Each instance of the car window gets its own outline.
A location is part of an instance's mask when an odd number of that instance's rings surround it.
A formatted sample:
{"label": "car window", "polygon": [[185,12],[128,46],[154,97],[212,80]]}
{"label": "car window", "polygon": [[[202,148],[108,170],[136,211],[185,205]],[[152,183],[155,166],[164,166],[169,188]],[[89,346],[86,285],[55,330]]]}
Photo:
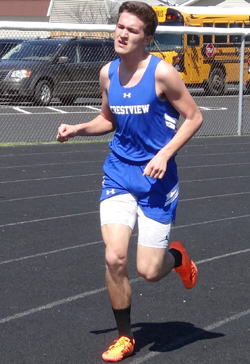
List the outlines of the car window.
{"label": "car window", "polygon": [[0,55],[4,55],[5,54],[17,45],[19,43],[0,43]]}
{"label": "car window", "polygon": [[118,56],[115,52],[114,47],[114,45],[106,45],[104,44],[102,48],[102,53],[103,61],[104,61],[108,62],[117,58],[118,58]]}
{"label": "car window", "polygon": [[55,53],[60,47],[61,45],[60,43],[56,43],[50,44],[46,42],[46,43],[40,42],[42,43],[34,42],[24,42],[11,49],[2,59],[5,60],[15,60],[30,61],[28,60],[34,61],[38,60],[39,61],[48,61]]}
{"label": "car window", "polygon": [[90,62],[101,61],[103,57],[101,44],[99,45],[81,45],[80,43],[79,48],[80,63],[81,62]]}
{"label": "car window", "polygon": [[79,63],[79,59],[77,51],[76,44],[72,44],[74,45],[68,45],[63,48],[60,52],[60,57],[68,57],[68,59],[67,63],[71,63],[76,64],[74,63]]}

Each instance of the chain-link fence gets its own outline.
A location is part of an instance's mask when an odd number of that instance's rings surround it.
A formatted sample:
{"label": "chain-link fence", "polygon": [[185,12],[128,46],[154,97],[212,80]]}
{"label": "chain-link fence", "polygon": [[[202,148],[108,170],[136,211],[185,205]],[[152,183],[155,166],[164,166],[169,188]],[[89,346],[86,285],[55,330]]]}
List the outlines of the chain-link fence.
{"label": "chain-link fence", "polygon": [[[71,25],[50,26],[34,25],[33,29],[25,29],[27,23],[19,25],[18,29],[0,29],[0,99],[1,127],[0,142],[47,142],[54,141],[58,126],[62,123],[74,124],[89,121],[101,111],[101,97],[99,83],[99,73],[102,66],[117,57],[113,45],[113,25],[101,31],[97,25],[92,25],[91,32],[86,24],[79,30],[80,25],[75,26],[76,30],[69,31]],[[185,35],[175,30],[179,27],[170,30],[158,32],[154,41],[149,45],[149,51],[164,59],[177,69],[204,116],[203,127],[197,132],[197,136],[237,135],[250,134],[249,109],[250,75],[249,71],[250,65],[249,39],[232,29],[226,31],[213,29],[214,34],[193,34],[189,31]],[[107,135],[87,139],[109,139],[112,135]],[[183,122],[181,117],[179,125]]]}

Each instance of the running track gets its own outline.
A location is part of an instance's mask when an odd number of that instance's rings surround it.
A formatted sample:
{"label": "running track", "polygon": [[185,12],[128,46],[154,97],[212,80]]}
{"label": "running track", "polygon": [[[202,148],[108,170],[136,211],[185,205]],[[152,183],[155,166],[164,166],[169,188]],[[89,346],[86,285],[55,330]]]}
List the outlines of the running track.
{"label": "running track", "polygon": [[[105,273],[104,251],[99,228],[99,198],[101,187],[103,161],[108,152],[108,143],[70,143],[34,146],[0,147],[0,275],[1,279],[0,342],[1,364],[102,364],[101,353],[116,337],[115,325],[105,286]],[[176,223],[172,231],[172,240],[179,239],[185,243],[192,258],[197,264],[200,276],[194,290],[185,290],[178,275],[173,272],[165,279],[155,284],[146,282],[137,275],[135,264],[137,230],[133,233],[129,253],[129,273],[133,294],[132,317],[136,349],[135,354],[122,362],[129,364],[149,363],[154,364],[225,363],[244,364],[249,363],[250,331],[250,291],[249,286],[250,226],[250,137],[194,138],[180,151],[177,158],[180,180],[180,201],[178,206]]]}

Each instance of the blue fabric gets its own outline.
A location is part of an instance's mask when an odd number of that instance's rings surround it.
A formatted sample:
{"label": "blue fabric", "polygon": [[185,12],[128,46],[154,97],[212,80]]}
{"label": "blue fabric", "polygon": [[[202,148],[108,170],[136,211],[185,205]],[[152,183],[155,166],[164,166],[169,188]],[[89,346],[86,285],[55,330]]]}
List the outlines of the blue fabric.
{"label": "blue fabric", "polygon": [[133,195],[146,216],[154,220],[164,223],[168,222],[171,218],[174,223],[179,195],[179,191],[178,178],[176,174],[176,165],[173,159],[169,164],[166,172],[163,178],[161,179],[150,178],[149,176],[143,176],[143,171],[147,163],[135,164],[116,156],[114,153],[110,153],[106,159],[103,167],[105,174],[103,178],[101,201],[114,195],[129,193]]}
{"label": "blue fabric", "polygon": [[120,58],[110,64],[109,74],[110,82],[108,97],[109,106],[113,114],[117,127],[115,134],[110,144],[111,151],[104,164],[104,177],[101,201],[114,195],[119,194],[131,193],[137,200],[145,215],[157,221],[165,223],[171,219],[174,223],[179,195],[178,175],[174,156],[168,161],[166,173],[162,179],[157,179],[142,175],[146,164],[172,139],[176,132],[176,123],[180,115],[169,102],[160,100],[156,94],[155,87],[155,70],[160,59],[152,55],[143,76],[135,87],[125,88],[120,84],[118,72]]}
{"label": "blue fabric", "polygon": [[110,143],[110,147],[117,155],[122,157],[131,161],[148,161],[173,138],[176,132],[176,122],[180,115],[169,102],[160,100],[156,94],[155,89],[155,71],[157,64],[162,60],[152,55],[148,66],[141,80],[135,87],[125,88],[120,84],[118,73],[118,69],[120,62],[120,58],[111,63],[109,72],[110,80],[110,85],[108,93],[108,102],[116,122],[117,128],[115,135]]}

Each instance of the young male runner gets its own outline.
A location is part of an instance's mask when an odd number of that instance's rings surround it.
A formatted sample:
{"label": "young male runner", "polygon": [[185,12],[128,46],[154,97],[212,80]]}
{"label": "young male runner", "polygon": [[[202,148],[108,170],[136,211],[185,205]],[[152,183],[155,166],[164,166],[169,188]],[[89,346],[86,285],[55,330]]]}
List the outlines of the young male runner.
{"label": "young male runner", "polygon": [[[137,269],[140,275],[148,281],[153,282],[160,280],[174,269],[179,273],[185,288],[190,289],[195,285],[197,278],[197,269],[181,242],[175,240],[168,249],[172,220],[174,223],[179,192],[177,169],[175,158],[176,152],[192,137],[202,124],[202,116],[194,101],[188,92],[177,71],[168,63],[146,52],[145,48],[151,41],[158,23],[156,15],[152,8],[147,4],[135,1],[127,1],[120,6],[114,41],[115,50],[120,58],[104,66],[100,73],[100,84],[102,92],[102,106],[100,114],[92,120],[86,123],[75,125],[62,124],[58,130],[57,140],[62,143],[75,136],[101,135],[116,130],[110,145],[111,152],[104,163],[104,177],[100,208],[102,237],[106,246],[106,284],[118,329],[119,337],[102,355],[103,361],[116,362],[133,353],[135,342],[131,329],[130,317],[131,297],[131,289],[127,272],[127,255],[129,242],[136,220],[138,219]],[[179,112],[185,120],[177,132],[176,128]]]}

